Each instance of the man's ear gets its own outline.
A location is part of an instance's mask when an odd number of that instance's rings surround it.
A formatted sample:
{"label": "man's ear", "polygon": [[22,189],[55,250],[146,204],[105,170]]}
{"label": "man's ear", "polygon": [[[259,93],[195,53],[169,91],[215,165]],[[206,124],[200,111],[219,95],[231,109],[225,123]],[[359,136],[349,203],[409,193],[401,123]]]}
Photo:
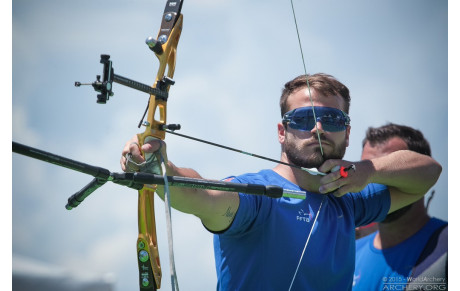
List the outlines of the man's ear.
{"label": "man's ear", "polygon": [[285,135],[286,133],[285,128],[283,124],[283,123],[279,122],[281,123],[278,123],[277,128],[278,126],[278,139],[280,144],[283,145],[285,141]]}

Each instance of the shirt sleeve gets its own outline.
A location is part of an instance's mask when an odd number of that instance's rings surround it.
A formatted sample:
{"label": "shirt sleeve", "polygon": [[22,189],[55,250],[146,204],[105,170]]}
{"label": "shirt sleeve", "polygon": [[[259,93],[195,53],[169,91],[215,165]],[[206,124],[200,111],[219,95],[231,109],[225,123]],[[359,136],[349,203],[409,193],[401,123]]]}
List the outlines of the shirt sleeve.
{"label": "shirt sleeve", "polygon": [[[239,206],[232,223],[227,229],[218,233],[218,234],[226,236],[238,236],[263,224],[264,218],[268,215],[271,208],[272,199],[263,196],[238,193],[239,197]],[[223,180],[230,181],[234,183],[256,183],[251,180],[241,179],[241,177],[229,177]]]}
{"label": "shirt sleeve", "polygon": [[387,186],[379,184],[369,184],[360,192],[354,193],[350,193],[353,200],[354,209],[355,217],[355,226],[359,226],[366,225],[372,222],[377,221],[381,221],[385,219],[389,211],[391,202],[389,190],[388,190]]}

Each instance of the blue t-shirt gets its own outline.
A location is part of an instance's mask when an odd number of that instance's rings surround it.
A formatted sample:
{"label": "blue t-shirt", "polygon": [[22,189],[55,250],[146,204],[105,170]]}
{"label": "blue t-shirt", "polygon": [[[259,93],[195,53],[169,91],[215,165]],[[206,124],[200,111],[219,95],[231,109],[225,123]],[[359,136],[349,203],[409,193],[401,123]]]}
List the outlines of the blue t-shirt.
{"label": "blue t-shirt", "polygon": [[[277,199],[262,196],[239,194],[240,201],[239,208],[231,225],[227,230],[214,235],[214,247],[217,273],[218,277],[217,290],[288,290],[310,231],[322,201],[324,201],[292,288],[292,290],[351,290],[355,258],[355,227],[384,219],[390,207],[390,196],[386,186],[371,183],[361,192],[347,194],[339,198],[329,195],[316,194],[307,192],[306,200],[281,197]],[[286,189],[306,191],[271,170],[263,170],[258,173],[244,175],[234,178],[231,182],[249,183],[280,186]]]}
{"label": "blue t-shirt", "polygon": [[[353,290],[404,290],[407,283],[407,279],[411,277],[411,272],[432,234],[440,227],[448,223],[432,217],[421,230],[401,243],[393,247],[381,250],[375,248],[373,242],[377,232],[356,241],[356,264],[353,285]],[[419,282],[423,284],[430,282]]]}

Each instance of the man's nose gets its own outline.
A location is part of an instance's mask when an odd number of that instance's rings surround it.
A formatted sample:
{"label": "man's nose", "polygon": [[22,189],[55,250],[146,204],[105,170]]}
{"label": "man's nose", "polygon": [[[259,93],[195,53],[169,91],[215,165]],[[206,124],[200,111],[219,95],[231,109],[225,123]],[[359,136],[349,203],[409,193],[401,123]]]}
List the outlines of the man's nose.
{"label": "man's nose", "polygon": [[315,124],[315,125],[311,131],[312,133],[316,133],[316,131],[319,131],[320,134],[323,134],[324,133],[324,129],[323,129],[321,121],[318,119],[320,118],[318,118]]}

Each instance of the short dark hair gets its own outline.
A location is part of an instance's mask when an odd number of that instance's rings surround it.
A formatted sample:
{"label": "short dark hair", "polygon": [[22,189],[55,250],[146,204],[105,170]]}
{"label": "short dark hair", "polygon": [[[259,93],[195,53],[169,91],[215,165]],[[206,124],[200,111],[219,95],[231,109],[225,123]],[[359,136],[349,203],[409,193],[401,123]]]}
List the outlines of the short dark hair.
{"label": "short dark hair", "polygon": [[289,96],[295,91],[302,88],[307,87],[307,80],[306,76],[308,77],[308,83],[310,87],[319,93],[325,96],[329,96],[338,95],[342,97],[345,102],[345,107],[343,111],[349,114],[349,110],[351,98],[349,93],[349,89],[335,78],[333,76],[322,73],[317,73],[312,75],[301,75],[286,83],[284,86],[280,100],[281,117],[288,111],[287,101]]}
{"label": "short dark hair", "polygon": [[426,155],[431,156],[431,151],[429,143],[424,137],[420,131],[415,129],[408,126],[400,125],[392,123],[389,123],[385,125],[377,128],[369,127],[366,132],[366,135],[362,143],[363,148],[367,141],[372,146],[383,143],[394,137],[398,137],[402,139],[407,145],[409,150],[422,154]]}

